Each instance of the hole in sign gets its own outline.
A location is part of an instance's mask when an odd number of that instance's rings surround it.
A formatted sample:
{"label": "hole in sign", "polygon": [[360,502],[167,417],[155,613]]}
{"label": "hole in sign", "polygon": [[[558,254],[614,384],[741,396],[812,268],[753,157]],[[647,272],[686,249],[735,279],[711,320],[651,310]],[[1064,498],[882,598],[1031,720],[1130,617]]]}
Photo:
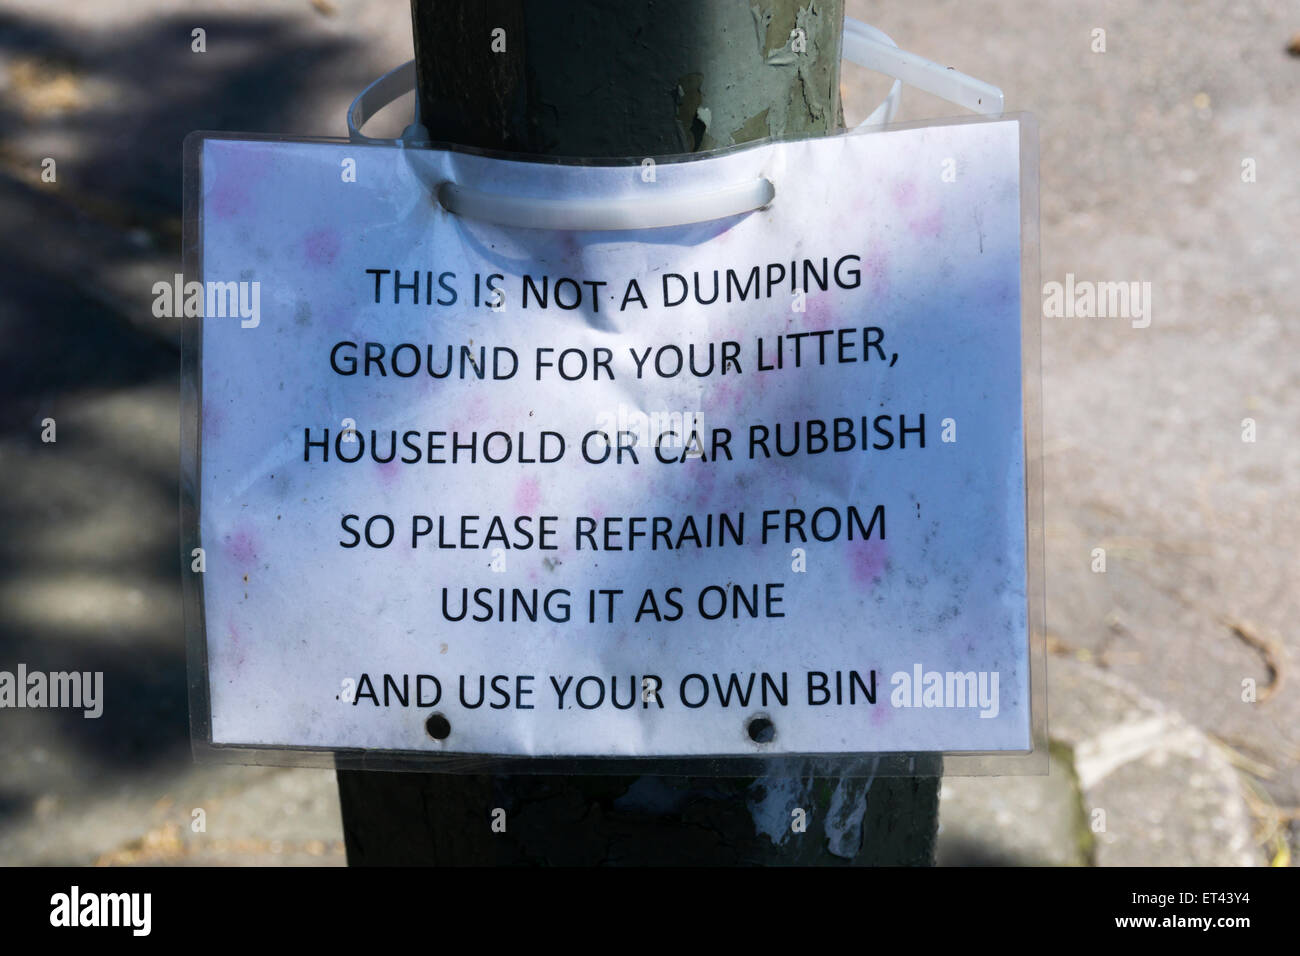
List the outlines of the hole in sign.
{"label": "hole in sign", "polygon": [[746,730],[750,739],[757,743],[769,743],[775,738],[775,728],[773,723],[769,718],[762,716],[757,716],[749,720]]}
{"label": "hole in sign", "polygon": [[436,740],[443,740],[447,738],[451,731],[450,723],[446,717],[440,714],[433,714],[427,720],[425,724],[426,731],[430,737]]}

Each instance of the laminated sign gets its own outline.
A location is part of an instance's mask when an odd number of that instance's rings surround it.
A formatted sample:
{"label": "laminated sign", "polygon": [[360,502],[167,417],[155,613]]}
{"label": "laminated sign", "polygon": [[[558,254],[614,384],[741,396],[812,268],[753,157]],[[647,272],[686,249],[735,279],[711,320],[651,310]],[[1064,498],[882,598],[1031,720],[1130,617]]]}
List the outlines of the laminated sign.
{"label": "laminated sign", "polygon": [[[1037,209],[1022,171],[1032,135],[1016,116],[765,144],[687,161],[597,166],[516,161],[450,150],[197,134],[187,143],[189,274],[159,286],[157,306],[187,316],[190,609],[196,649],[196,726],[205,745],[238,749],[571,758],[1030,752],[1031,517],[1022,380],[1022,255]],[[757,208],[713,216],[718,201],[756,184],[769,191]]]}

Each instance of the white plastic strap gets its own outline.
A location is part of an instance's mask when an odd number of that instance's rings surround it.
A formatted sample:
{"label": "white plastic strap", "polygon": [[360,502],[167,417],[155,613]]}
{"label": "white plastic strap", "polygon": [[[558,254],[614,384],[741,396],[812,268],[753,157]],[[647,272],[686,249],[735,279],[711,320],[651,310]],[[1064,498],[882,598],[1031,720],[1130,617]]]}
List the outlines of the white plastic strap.
{"label": "white plastic strap", "polygon": [[769,179],[761,179],[700,193],[662,197],[609,200],[552,200],[484,192],[445,181],[435,189],[439,203],[451,213],[469,218],[515,227],[598,231],[656,228],[712,221],[762,208],[772,201],[776,190]]}
{"label": "white plastic strap", "polygon": [[[590,200],[549,200],[487,192],[447,182],[434,186],[438,202],[452,214],[514,227],[601,231],[654,228],[702,222],[743,214],[766,206],[775,198],[775,186],[766,177],[746,183],[720,188],[706,194],[670,195],[657,194],[653,199]],[[845,60],[895,78],[888,95],[856,129],[868,129],[888,124],[896,115],[904,83],[981,114],[996,115],[1003,111],[1003,94],[998,88],[900,49],[892,39],[875,27],[846,17],[842,48]],[[418,94],[414,112],[415,119],[398,140],[367,137],[360,131],[373,116],[401,96],[417,88],[414,59],[375,80],[355,98],[346,115],[351,142],[405,146],[428,138],[419,120]]]}
{"label": "white plastic strap", "polygon": [[998,116],[1004,109],[1004,96],[999,88],[908,52],[900,50],[892,39],[876,28],[857,20],[846,18],[843,45],[843,56],[850,62],[896,78],[888,96],[858,128],[878,126],[890,122],[896,112],[902,84],[906,84],[977,113]]}
{"label": "white plastic strap", "polygon": [[[879,64],[888,62],[890,55],[900,52],[895,42],[881,31],[862,22],[846,17],[842,45],[842,56],[851,63],[891,75],[890,71]],[[891,121],[896,114],[901,99],[902,79],[895,78],[887,96],[866,119],[855,128],[862,129],[885,125]]]}
{"label": "white plastic strap", "polygon": [[[365,124],[381,110],[397,99],[416,88],[416,75],[415,60],[410,60],[373,81],[355,98],[348,111],[347,120],[350,141],[360,143],[391,143],[391,140],[367,137],[360,133]],[[419,110],[417,101],[415,115],[418,123]]]}

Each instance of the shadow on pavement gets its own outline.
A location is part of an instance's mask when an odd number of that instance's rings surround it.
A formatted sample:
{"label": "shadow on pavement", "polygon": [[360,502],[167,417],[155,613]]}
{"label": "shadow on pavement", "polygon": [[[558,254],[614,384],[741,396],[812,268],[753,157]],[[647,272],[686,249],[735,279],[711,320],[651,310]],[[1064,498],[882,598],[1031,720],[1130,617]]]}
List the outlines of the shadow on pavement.
{"label": "shadow on pavement", "polygon": [[[6,711],[0,747],[0,835],[35,816],[47,827],[88,825],[38,811],[38,804],[72,807],[142,786],[146,777],[191,770],[178,526],[178,331],[151,316],[152,284],[180,269],[181,140],[194,129],[321,133],[298,108],[305,94],[371,70],[355,40],[313,32],[309,19],[196,12],[117,31],[89,31],[0,10],[0,82],[0,147],[0,362],[0,400],[8,413],[0,418],[0,670],[104,672],[104,716],[87,720],[76,710]],[[207,54],[192,53],[189,34],[196,24],[207,30]],[[57,160],[57,182],[41,182],[41,156]],[[56,420],[57,442],[42,442],[42,420]]]}

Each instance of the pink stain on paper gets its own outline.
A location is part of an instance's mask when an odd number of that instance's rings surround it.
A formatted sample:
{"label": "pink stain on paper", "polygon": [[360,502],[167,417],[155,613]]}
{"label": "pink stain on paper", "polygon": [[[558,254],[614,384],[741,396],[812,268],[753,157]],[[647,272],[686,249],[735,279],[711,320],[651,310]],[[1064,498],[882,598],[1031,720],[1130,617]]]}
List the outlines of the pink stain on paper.
{"label": "pink stain on paper", "polygon": [[304,240],[303,247],[305,256],[309,264],[319,267],[324,267],[332,265],[339,254],[341,243],[338,233],[328,229],[321,229],[309,234]]}
{"label": "pink stain on paper", "polygon": [[875,580],[882,576],[888,553],[887,545],[882,541],[870,540],[868,541],[853,541],[848,544],[848,560],[851,576],[855,583],[864,587],[871,587]]}
{"label": "pink stain on paper", "polygon": [[[450,431],[463,431],[468,429],[476,423],[481,423],[485,419],[488,408],[487,399],[481,395],[474,395],[463,407],[460,414],[451,422]],[[430,388],[436,388],[442,382],[429,376]]]}
{"label": "pink stain on paper", "polygon": [[391,461],[380,463],[378,469],[380,478],[385,487],[390,487],[398,476],[400,468],[400,460],[395,456]]}
{"label": "pink stain on paper", "polygon": [[706,505],[712,498],[717,475],[715,467],[698,461],[699,466],[691,475],[691,481],[697,490],[694,500],[696,505]]}
{"label": "pink stain on paper", "polygon": [[225,549],[230,558],[239,566],[246,567],[254,563],[257,558],[257,542],[251,532],[245,529],[241,529],[226,536],[224,540]]}
{"label": "pink stain on paper", "polygon": [[817,294],[809,297],[806,304],[805,325],[814,330],[820,331],[832,328],[836,320],[835,316],[832,310],[829,296],[825,294]]}
{"label": "pink stain on paper", "polygon": [[520,480],[515,489],[514,502],[517,513],[528,514],[534,512],[540,503],[540,489],[538,479],[527,477]]}
{"label": "pink stain on paper", "polygon": [[242,644],[242,636],[238,627],[233,618],[228,618],[227,624],[228,632],[228,636],[234,655],[233,665],[237,672],[245,662],[246,655],[245,650]]}
{"label": "pink stain on paper", "polygon": [[204,150],[217,149],[222,153],[221,171],[209,188],[205,188],[205,212],[221,219],[234,217],[244,213],[253,202],[254,186],[264,179],[272,163],[264,149],[242,149],[243,144],[226,144],[208,143]]}
{"label": "pink stain on paper", "polygon": [[896,184],[893,189],[893,198],[895,205],[905,209],[911,206],[914,202],[916,198],[916,186],[911,180],[905,180]]}
{"label": "pink stain on paper", "polygon": [[205,438],[212,439],[220,436],[225,419],[224,411],[219,407],[209,402],[204,404],[202,421]]}
{"label": "pink stain on paper", "polygon": [[862,260],[861,268],[865,276],[870,279],[872,292],[878,296],[885,294],[888,288],[888,278],[887,273],[888,265],[886,249],[879,245],[874,245]]}
{"label": "pink stain on paper", "polygon": [[937,239],[941,236],[944,224],[944,218],[942,206],[936,203],[926,214],[914,217],[909,223],[909,229],[915,235],[927,238]]}
{"label": "pink stain on paper", "polygon": [[245,178],[239,174],[239,169],[232,169],[218,181],[207,198],[208,207],[214,216],[220,219],[230,218],[241,212],[248,203],[248,190]]}
{"label": "pink stain on paper", "polygon": [[744,396],[743,389],[739,384],[734,385],[728,382],[714,382],[710,389],[707,406],[713,408],[737,410]]}

